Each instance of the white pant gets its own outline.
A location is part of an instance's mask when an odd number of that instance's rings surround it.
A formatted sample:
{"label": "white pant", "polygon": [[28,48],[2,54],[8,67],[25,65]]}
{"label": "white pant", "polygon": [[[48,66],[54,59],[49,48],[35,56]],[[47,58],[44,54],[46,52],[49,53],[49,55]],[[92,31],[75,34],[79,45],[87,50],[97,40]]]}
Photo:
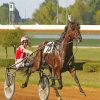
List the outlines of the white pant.
{"label": "white pant", "polygon": [[15,61],[15,67],[17,68],[24,67],[24,62],[22,60],[24,59],[19,59]]}

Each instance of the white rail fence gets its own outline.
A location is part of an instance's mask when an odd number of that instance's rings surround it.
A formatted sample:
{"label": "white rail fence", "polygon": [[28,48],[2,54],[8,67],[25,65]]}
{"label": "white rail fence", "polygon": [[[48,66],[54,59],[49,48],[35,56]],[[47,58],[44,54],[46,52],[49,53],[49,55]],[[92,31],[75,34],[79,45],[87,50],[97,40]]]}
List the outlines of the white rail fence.
{"label": "white rail fence", "polygon": [[[0,25],[0,29],[10,29],[8,30],[12,29],[10,30],[14,29],[21,28],[19,29],[28,30],[63,30],[65,26],[66,25]],[[81,29],[79,30],[90,30],[93,31],[91,30],[96,31],[100,31],[100,25],[81,25]]]}

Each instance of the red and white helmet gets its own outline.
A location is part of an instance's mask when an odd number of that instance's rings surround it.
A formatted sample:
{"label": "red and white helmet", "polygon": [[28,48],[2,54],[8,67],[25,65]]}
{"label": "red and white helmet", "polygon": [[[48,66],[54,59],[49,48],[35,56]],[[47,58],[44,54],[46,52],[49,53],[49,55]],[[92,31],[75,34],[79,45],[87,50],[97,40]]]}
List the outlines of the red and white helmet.
{"label": "red and white helmet", "polygon": [[26,41],[28,41],[28,38],[24,36],[24,37],[21,38],[21,42]]}

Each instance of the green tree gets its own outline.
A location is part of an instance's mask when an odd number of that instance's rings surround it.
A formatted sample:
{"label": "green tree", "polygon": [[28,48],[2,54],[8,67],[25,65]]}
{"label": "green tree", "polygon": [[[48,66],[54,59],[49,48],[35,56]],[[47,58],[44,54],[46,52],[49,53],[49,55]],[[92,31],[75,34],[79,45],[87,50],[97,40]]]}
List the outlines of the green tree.
{"label": "green tree", "polygon": [[13,47],[14,49],[14,54],[16,50],[17,45],[18,46],[19,45],[21,37],[26,34],[25,33],[23,30],[17,29],[15,30],[0,30],[0,37],[1,37],[0,41],[0,45],[5,48],[6,54],[6,58],[8,58],[7,48],[9,47]]}
{"label": "green tree", "polygon": [[25,34],[24,30],[18,29],[14,30],[11,30],[9,35],[8,36],[9,45],[13,47],[14,49],[14,54],[16,51],[16,47],[19,45],[21,37],[25,35]]}
{"label": "green tree", "polygon": [[15,15],[15,19],[14,23],[17,24],[21,22],[21,18],[18,10],[17,9],[16,7],[15,9],[15,13],[14,11]]}
{"label": "green tree", "polygon": [[[0,5],[0,24],[8,24],[9,22],[9,4],[8,3],[4,3],[1,7]],[[14,15],[15,13],[15,18],[14,23],[19,23],[21,20],[21,18],[17,9],[15,7]]]}
{"label": "green tree", "polygon": [[67,18],[66,14],[66,10],[68,9],[60,7],[59,10],[59,24],[64,24],[62,25],[66,24],[67,20],[66,22],[66,16]]}
{"label": "green tree", "polygon": [[8,24],[9,20],[9,8],[8,4],[3,4],[0,8],[0,24]]}
{"label": "green tree", "polygon": [[89,0],[89,4],[90,10],[92,14],[96,14],[96,11],[99,10],[100,10],[100,0]]}
{"label": "green tree", "polygon": [[100,11],[99,9],[96,13],[95,20],[96,24],[100,25]]}
{"label": "green tree", "polygon": [[[100,0],[75,0],[75,3],[74,4],[69,6],[67,9],[67,14],[71,14],[72,18],[72,19],[77,20],[79,20],[77,21],[81,24],[95,24],[97,23],[96,19],[98,18],[96,18],[98,14],[97,13],[98,10],[100,10]],[[33,19],[33,21],[38,23],[39,24],[56,24],[57,14],[57,0],[46,0],[40,5],[39,9],[37,9],[35,13],[33,13],[32,21]],[[59,24],[65,24],[66,22],[66,8],[59,7]]]}
{"label": "green tree", "polygon": [[92,19],[92,23],[95,24],[97,23],[95,19],[96,18],[96,14],[98,11],[99,9],[100,11],[100,0],[89,0],[89,2],[88,3],[91,14]]}
{"label": "green tree", "polygon": [[90,24],[89,19],[90,21],[90,13],[88,9],[88,5],[87,7],[86,2],[83,1],[85,0],[76,0],[74,5],[71,5],[69,8],[69,14],[73,15],[72,16],[72,19],[76,20],[81,24]]}
{"label": "green tree", "polygon": [[33,15],[32,19],[36,21],[35,22],[39,23],[40,24],[55,24],[56,22],[57,15],[56,17],[57,4],[56,0],[55,1],[53,0],[45,0],[45,2],[43,2],[40,6],[40,8],[36,10],[36,11]]}
{"label": "green tree", "polygon": [[10,32],[6,30],[4,31],[5,30],[0,30],[0,36],[1,34],[0,42],[2,43],[0,43],[3,48],[4,46],[6,53],[6,58],[8,58],[7,48],[10,46],[8,37],[9,33]]}

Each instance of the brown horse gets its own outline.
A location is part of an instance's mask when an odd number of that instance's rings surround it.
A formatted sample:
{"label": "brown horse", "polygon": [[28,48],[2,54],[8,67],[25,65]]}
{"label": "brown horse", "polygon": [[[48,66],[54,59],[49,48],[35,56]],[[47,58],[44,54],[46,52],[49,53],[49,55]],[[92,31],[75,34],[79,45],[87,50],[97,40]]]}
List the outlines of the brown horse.
{"label": "brown horse", "polygon": [[52,51],[53,52],[47,53],[49,52],[44,52],[45,46],[47,45],[48,41],[46,41],[40,44],[38,48],[38,50],[34,58],[33,67],[32,65],[31,70],[27,77],[27,78],[24,84],[23,83],[23,87],[27,86],[28,81],[29,77],[31,74],[32,73],[36,71],[41,69],[43,65],[43,63],[46,63],[49,67],[49,68],[52,73],[52,77],[54,77],[54,79],[52,79],[52,86],[55,86],[55,76],[57,80],[58,79],[59,84],[58,89],[62,89],[63,85],[62,87],[62,80],[61,73],[66,71],[68,70],[76,82],[79,88],[80,92],[84,95],[85,95],[85,93],[82,88],[80,84],[76,74],[76,70],[74,66],[74,62],[73,47],[73,42],[74,38],[77,42],[81,42],[82,38],[80,32],[80,25],[78,23],[74,22],[69,22],[67,27],[65,27],[65,29],[60,39],[60,41],[55,41],[54,44]]}

